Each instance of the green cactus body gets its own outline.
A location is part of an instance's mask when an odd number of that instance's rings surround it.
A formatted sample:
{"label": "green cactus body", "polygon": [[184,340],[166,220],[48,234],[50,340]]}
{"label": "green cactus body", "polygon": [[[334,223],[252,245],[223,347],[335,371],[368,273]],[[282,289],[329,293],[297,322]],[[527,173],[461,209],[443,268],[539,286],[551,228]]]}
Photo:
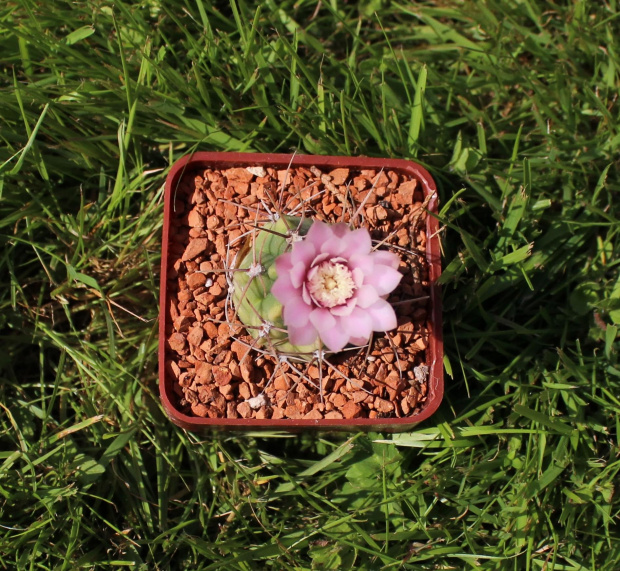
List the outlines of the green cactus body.
{"label": "green cactus body", "polygon": [[[272,347],[280,354],[293,354],[302,358],[311,358],[314,352],[320,349],[320,342],[306,346],[297,346],[290,343],[282,317],[282,305],[271,293],[271,288],[277,277],[275,265],[276,258],[285,252],[289,246],[286,236],[290,229],[296,229],[300,235],[305,235],[313,220],[284,216],[277,221],[264,226],[248,239],[237,256],[237,269],[247,270],[260,264],[262,271],[253,278],[247,271],[234,271],[231,276],[234,287],[232,298],[238,317],[253,337],[261,340],[263,346]],[[265,321],[272,325],[265,335]]]}

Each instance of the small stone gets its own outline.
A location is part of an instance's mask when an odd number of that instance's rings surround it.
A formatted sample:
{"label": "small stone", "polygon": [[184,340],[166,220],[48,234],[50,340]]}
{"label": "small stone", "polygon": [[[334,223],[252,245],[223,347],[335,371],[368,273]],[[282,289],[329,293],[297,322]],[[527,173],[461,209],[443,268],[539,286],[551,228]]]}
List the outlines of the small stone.
{"label": "small stone", "polygon": [[224,396],[226,400],[232,400],[233,396],[234,388],[232,384],[225,384],[227,385],[220,386],[219,389],[220,393]]}
{"label": "small stone", "polygon": [[249,350],[249,347],[243,343],[237,340],[234,340],[231,345],[231,350],[235,355],[238,361],[240,362]]}
{"label": "small stone", "polygon": [[313,409],[306,413],[303,417],[303,419],[318,420],[323,418],[323,417],[322,413],[318,410],[317,409]]}
{"label": "small stone", "polygon": [[364,391],[357,391],[352,393],[353,400],[355,403],[359,403],[365,401],[370,395]]}
{"label": "small stone", "polygon": [[223,290],[222,291],[222,287],[218,284],[216,283],[214,284],[213,284],[209,290],[209,292],[212,296],[217,297],[221,295]]}
{"label": "small stone", "polygon": [[384,383],[392,389],[397,390],[401,384],[401,379],[398,371],[391,371],[385,379]]}
{"label": "small stone", "polygon": [[348,401],[341,410],[342,413],[345,419],[350,419],[354,418],[360,415],[361,409],[360,405],[355,403],[352,401]]}
{"label": "small stone", "polygon": [[207,278],[203,273],[198,272],[194,272],[186,276],[187,286],[192,289],[196,289],[205,285]]}
{"label": "small stone", "polygon": [[324,418],[327,419],[334,419],[334,420],[343,418],[343,415],[338,411],[331,411],[326,413]]}
{"label": "small stone", "polygon": [[387,376],[387,370],[384,364],[381,364],[375,376],[375,379],[381,383],[385,382],[385,380]]}
{"label": "small stone", "polygon": [[278,406],[273,408],[271,419],[274,420],[283,419],[285,415],[285,413],[284,409]]}
{"label": "small stone", "polygon": [[196,366],[196,381],[202,383],[206,383],[211,379],[212,375],[212,366],[210,363],[202,362],[198,362]]}
{"label": "small stone", "polygon": [[190,330],[187,336],[188,342],[195,347],[198,347],[201,343],[203,338],[204,332],[203,328],[199,324]]}
{"label": "small stone", "polygon": [[240,369],[243,380],[247,382],[251,382],[254,370],[250,359],[246,359],[240,363]]}
{"label": "small stone", "polygon": [[182,261],[187,261],[195,258],[207,250],[208,244],[209,242],[207,238],[197,238],[191,240],[185,250],[182,256]]}
{"label": "small stone", "polygon": [[216,367],[213,372],[213,377],[215,381],[218,386],[227,385],[229,384],[232,378],[232,375],[229,369],[222,367]]}
{"label": "small stone", "polygon": [[200,417],[206,417],[208,412],[208,407],[204,404],[200,402],[198,402],[191,405],[191,409],[193,414]]}
{"label": "small stone", "polygon": [[320,375],[319,368],[313,365],[309,367],[308,368],[308,375],[311,379],[316,380],[320,379]]}
{"label": "small stone", "polygon": [[397,203],[404,206],[413,204],[414,198],[414,193],[417,187],[417,180],[410,180],[402,183],[398,188],[394,196]]}
{"label": "small stone", "polygon": [[206,200],[205,194],[199,189],[197,189],[193,194],[190,200],[191,204],[203,204]]}
{"label": "small stone", "polygon": [[290,387],[290,382],[286,374],[281,374],[274,379],[274,389],[277,390],[282,390],[287,391]]}
{"label": "small stone", "polygon": [[380,413],[388,413],[394,411],[394,404],[391,402],[384,399],[376,398],[375,397],[374,404],[375,409]]}
{"label": "small stone", "polygon": [[238,418],[239,416],[236,409],[236,403],[232,402],[228,402],[227,404],[226,413],[226,417],[229,418]]}
{"label": "small stone", "polygon": [[204,219],[202,215],[194,207],[188,215],[188,223],[190,227],[195,228],[200,228],[204,227]]}
{"label": "small stone", "polygon": [[173,323],[175,329],[179,332],[186,332],[189,328],[189,327],[193,320],[192,318],[185,315],[183,315],[176,318]]}
{"label": "small stone", "polygon": [[178,353],[183,352],[186,346],[186,339],[182,334],[178,333],[173,333],[168,341],[170,348]]}
{"label": "small stone", "polygon": [[338,393],[338,394],[333,395],[331,402],[338,408],[342,408],[347,402],[347,398],[343,395]]}
{"label": "small stone", "polygon": [[224,175],[229,181],[250,182],[253,178],[254,174],[247,168],[233,168],[222,171]]}
{"label": "small stone", "polygon": [[269,418],[268,411],[269,410],[265,407],[261,407],[256,413],[255,418],[259,420],[261,420]]}
{"label": "small stone", "polygon": [[218,216],[214,215],[208,217],[206,224],[208,229],[212,230],[216,228],[220,225],[220,220]]}
{"label": "small stone", "polygon": [[429,369],[426,365],[420,365],[415,367],[414,368],[413,370],[415,378],[419,383],[427,382],[426,381],[428,377]]}
{"label": "small stone", "polygon": [[302,412],[300,412],[298,408],[294,405],[291,405],[286,407],[284,412],[285,412],[286,417],[290,418],[291,419],[298,419],[302,417]]}
{"label": "small stone", "polygon": [[207,335],[210,339],[214,339],[217,338],[218,332],[217,325],[212,321],[207,321],[204,325],[203,327]]}
{"label": "small stone", "polygon": [[247,399],[247,403],[249,404],[251,408],[255,410],[265,406],[269,406],[269,401],[263,392],[257,395],[257,396]]}
{"label": "small stone", "polygon": [[374,207],[373,211],[375,216],[378,221],[382,221],[387,219],[388,215],[387,211],[383,206],[379,205],[375,207]]}
{"label": "small stone", "polygon": [[242,402],[238,404],[236,408],[239,415],[243,418],[247,418],[251,417],[252,411],[252,410],[250,406],[247,402]]}
{"label": "small stone", "polygon": [[403,339],[403,344],[408,345],[411,341],[414,331],[415,327],[413,322],[409,319],[403,323],[399,323],[397,331],[400,333]]}
{"label": "small stone", "polygon": [[406,396],[405,398],[401,399],[401,408],[404,415],[408,415],[409,414],[411,410],[409,406],[408,399]]}
{"label": "small stone", "polygon": [[254,176],[259,177],[263,177],[267,174],[265,170],[262,166],[254,166],[252,167],[246,167],[247,171]]}
{"label": "small stone", "polygon": [[343,184],[347,179],[349,175],[349,169],[345,168],[337,168],[330,172],[329,175],[331,178],[331,184],[338,186]]}
{"label": "small stone", "polygon": [[246,383],[241,383],[239,386],[239,395],[241,399],[247,400],[251,398],[252,397],[250,388],[248,384]]}

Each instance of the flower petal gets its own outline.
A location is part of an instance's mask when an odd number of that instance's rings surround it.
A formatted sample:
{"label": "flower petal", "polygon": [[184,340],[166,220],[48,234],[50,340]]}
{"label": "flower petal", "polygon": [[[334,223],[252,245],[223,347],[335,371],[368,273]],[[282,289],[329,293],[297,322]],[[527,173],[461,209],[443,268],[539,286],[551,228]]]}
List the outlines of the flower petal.
{"label": "flower petal", "polygon": [[309,265],[312,260],[315,256],[317,252],[317,249],[313,243],[307,240],[302,240],[294,243],[291,251],[292,261],[293,264],[301,262],[305,264],[305,265]]}
{"label": "flower petal", "polygon": [[372,253],[372,259],[375,264],[380,264],[388,266],[398,270],[400,263],[400,257],[396,254],[392,252],[385,250],[377,250]]}
{"label": "flower petal", "polygon": [[395,312],[392,306],[385,299],[379,299],[371,306],[365,310],[371,317],[374,331],[379,331],[384,332],[397,328],[397,320]]}
{"label": "flower petal", "polygon": [[336,352],[341,351],[347,344],[350,336],[345,332],[338,323],[336,326],[323,332],[320,336],[321,340],[329,350]]}
{"label": "flower petal", "polygon": [[329,310],[322,308],[316,308],[312,310],[309,316],[310,321],[318,331],[319,335],[322,335],[323,332],[336,326],[336,319]]}
{"label": "flower petal", "polygon": [[331,227],[334,235],[340,238],[342,238],[346,236],[349,232],[349,226],[345,223],[342,222],[334,224]]}
{"label": "flower petal", "polygon": [[363,339],[367,342],[373,330],[373,322],[372,318],[368,312],[357,307],[356,307],[349,316],[341,319],[341,323],[344,330],[349,334],[351,338]]}
{"label": "flower petal", "polygon": [[353,271],[358,270],[362,271],[366,275],[372,273],[375,265],[373,260],[374,256],[358,254],[355,254],[350,257],[348,262],[349,268]]}
{"label": "flower petal", "polygon": [[317,252],[320,250],[320,245],[334,235],[331,227],[326,223],[315,219],[309,230],[304,241],[306,241],[314,245]]}
{"label": "flower petal", "polygon": [[314,327],[306,325],[307,326],[300,327],[288,326],[288,333],[289,341],[294,345],[302,346],[309,345],[315,342],[318,336],[318,333]]}
{"label": "flower petal", "polygon": [[285,274],[290,271],[293,265],[292,260],[292,256],[291,252],[286,252],[277,257],[275,260],[276,273],[279,275]]}
{"label": "flower petal", "polygon": [[308,265],[302,261],[296,261],[291,269],[289,274],[292,285],[296,288],[300,288],[306,276]]}
{"label": "flower petal", "polygon": [[364,275],[363,271],[359,268],[354,268],[352,271],[352,276],[356,287],[358,288],[362,286],[364,282]]}
{"label": "flower petal", "polygon": [[370,253],[372,245],[370,234],[366,228],[360,228],[346,234],[343,238],[343,240],[345,247],[342,253],[347,259],[356,254],[367,255]]}
{"label": "flower petal", "polygon": [[310,294],[307,288],[306,282],[305,281],[302,285],[302,298],[305,303],[310,306],[314,303]]}
{"label": "flower petal", "polygon": [[345,247],[345,243],[343,239],[337,236],[333,236],[322,243],[320,249],[322,253],[329,254],[330,257],[339,256],[343,251]]}
{"label": "flower petal", "polygon": [[335,316],[343,316],[345,317],[351,314],[351,313],[357,304],[357,300],[355,296],[352,296],[346,303],[342,305],[336,306],[330,309],[331,313]]}
{"label": "flower petal", "polygon": [[288,274],[278,276],[271,288],[271,292],[278,301],[283,304],[288,302],[291,299],[299,296],[299,293],[292,284]]}
{"label": "flower petal", "polygon": [[330,254],[328,253],[321,253],[317,255],[316,255],[310,264],[313,268],[317,266],[322,262],[330,258]]}
{"label": "flower petal", "polygon": [[303,301],[297,292],[295,296],[281,302],[283,306],[283,321],[287,327],[303,327],[308,325],[309,318],[312,308]]}
{"label": "flower petal", "polygon": [[393,291],[399,283],[403,276],[398,270],[388,266],[381,265],[376,267],[373,273],[365,276],[364,285],[370,285],[376,288],[377,292],[380,296],[386,295]]}
{"label": "flower petal", "polygon": [[356,293],[357,305],[362,308],[367,308],[374,304],[379,298],[376,288],[370,285],[364,285],[358,289]]}

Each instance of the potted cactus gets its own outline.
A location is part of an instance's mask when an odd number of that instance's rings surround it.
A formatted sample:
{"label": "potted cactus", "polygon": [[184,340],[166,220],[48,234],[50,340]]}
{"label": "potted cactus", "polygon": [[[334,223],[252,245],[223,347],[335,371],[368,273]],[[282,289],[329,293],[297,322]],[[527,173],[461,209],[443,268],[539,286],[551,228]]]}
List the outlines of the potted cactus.
{"label": "potted cactus", "polygon": [[410,161],[360,158],[228,153],[198,153],[175,163],[166,181],[163,243],[160,336],[160,392],[165,409],[173,421],[187,429],[218,427],[298,429],[306,427],[337,429],[361,427],[390,430],[406,429],[433,413],[441,401],[443,390],[440,300],[435,283],[440,273],[437,221],[426,213],[436,209],[436,189],[428,172]]}

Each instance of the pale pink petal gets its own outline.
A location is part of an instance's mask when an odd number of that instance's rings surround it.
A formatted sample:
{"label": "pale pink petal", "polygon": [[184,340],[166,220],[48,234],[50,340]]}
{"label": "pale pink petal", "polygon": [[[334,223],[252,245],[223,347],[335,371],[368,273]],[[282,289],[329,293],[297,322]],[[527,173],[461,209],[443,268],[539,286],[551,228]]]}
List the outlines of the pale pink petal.
{"label": "pale pink petal", "polygon": [[358,270],[362,271],[366,275],[372,273],[374,268],[374,262],[372,256],[356,254],[351,256],[348,262],[349,268],[353,271]]}
{"label": "pale pink petal", "polygon": [[322,253],[315,256],[315,257],[311,262],[310,266],[313,267],[313,268],[317,266],[322,262],[330,258],[330,254],[328,253]]}
{"label": "pale pink petal", "polygon": [[289,276],[285,274],[278,277],[273,284],[271,288],[271,292],[278,301],[283,304],[288,302],[289,300],[299,296],[298,292],[291,283]]}
{"label": "pale pink petal", "polygon": [[371,255],[374,263],[388,266],[394,269],[398,269],[400,262],[400,257],[396,254],[392,252],[384,250],[376,250]]}
{"label": "pale pink petal", "polygon": [[286,253],[282,254],[276,258],[275,263],[276,271],[278,275],[284,274],[290,271],[293,265],[292,261],[291,252]]}
{"label": "pale pink petal", "polygon": [[344,305],[336,306],[330,309],[331,313],[336,316],[343,317],[349,316],[355,307],[356,307],[357,303],[355,296],[352,296]]}
{"label": "pale pink petal", "polygon": [[356,268],[352,270],[352,276],[356,287],[358,288],[362,286],[364,281],[364,277],[365,277],[363,272],[360,268]]}
{"label": "pale pink petal", "polygon": [[397,328],[397,319],[393,308],[385,299],[380,299],[370,307],[365,310],[371,317],[373,324],[373,330],[384,332]]}
{"label": "pale pink petal", "polygon": [[345,243],[343,239],[337,236],[334,236],[322,243],[320,249],[322,253],[329,254],[330,257],[334,257],[340,255],[343,251],[345,247]]}
{"label": "pale pink petal", "polygon": [[333,231],[329,225],[321,221],[316,220],[318,221],[314,221],[309,230],[304,241],[307,241],[311,243],[315,246],[317,251],[321,250],[320,249],[320,245],[331,237],[333,236]]}
{"label": "pale pink petal", "polygon": [[366,311],[356,307],[348,317],[341,319],[342,328],[353,338],[360,339],[365,339],[367,342],[373,330],[373,322],[371,316]]}
{"label": "pale pink petal", "polygon": [[373,273],[365,276],[364,285],[370,285],[376,288],[377,292],[380,296],[386,295],[393,291],[399,283],[403,276],[399,271],[391,267],[381,265],[376,267]]}
{"label": "pale pink petal", "polygon": [[336,352],[341,351],[345,347],[349,340],[349,335],[338,325],[336,326],[324,331],[320,336],[321,340],[329,350]]}
{"label": "pale pink petal", "polygon": [[317,340],[318,335],[317,331],[312,327],[307,325],[302,327],[298,327],[288,326],[288,333],[289,341],[294,345],[302,346],[309,345],[313,343]]}
{"label": "pale pink petal", "polygon": [[306,283],[305,281],[302,285],[302,298],[305,303],[309,305],[312,305],[313,301],[311,296],[307,288]]}
{"label": "pale pink petal", "polygon": [[343,241],[345,245],[342,255],[348,258],[356,254],[367,255],[370,253],[372,245],[370,235],[367,229],[363,228],[358,229],[350,232],[343,237]]}
{"label": "pale pink petal", "polygon": [[287,327],[300,327],[307,326],[309,321],[309,316],[311,312],[312,308],[301,299],[297,292],[297,295],[286,300],[283,304],[283,321]]}
{"label": "pale pink petal", "polygon": [[306,276],[307,270],[308,265],[301,261],[297,261],[293,266],[289,273],[291,284],[296,288],[300,288]]}
{"label": "pale pink petal", "polygon": [[345,223],[341,222],[335,224],[331,227],[334,235],[340,238],[342,238],[346,236],[350,231],[349,226]]}
{"label": "pale pink petal", "polygon": [[355,296],[357,300],[357,305],[362,308],[367,308],[375,303],[379,297],[376,288],[370,285],[364,285],[356,291]]}
{"label": "pale pink petal", "polygon": [[324,331],[332,328],[336,326],[336,318],[331,314],[329,310],[322,308],[315,308],[310,314],[309,319],[312,324],[316,328],[320,335],[322,335]]}
{"label": "pale pink petal", "polygon": [[362,346],[367,345],[369,341],[369,336],[368,338],[360,337],[351,337],[349,341],[350,344],[356,346]]}
{"label": "pale pink petal", "polygon": [[317,250],[314,244],[307,240],[304,240],[293,243],[293,247],[291,252],[294,263],[301,262],[308,266],[314,257],[315,257]]}

